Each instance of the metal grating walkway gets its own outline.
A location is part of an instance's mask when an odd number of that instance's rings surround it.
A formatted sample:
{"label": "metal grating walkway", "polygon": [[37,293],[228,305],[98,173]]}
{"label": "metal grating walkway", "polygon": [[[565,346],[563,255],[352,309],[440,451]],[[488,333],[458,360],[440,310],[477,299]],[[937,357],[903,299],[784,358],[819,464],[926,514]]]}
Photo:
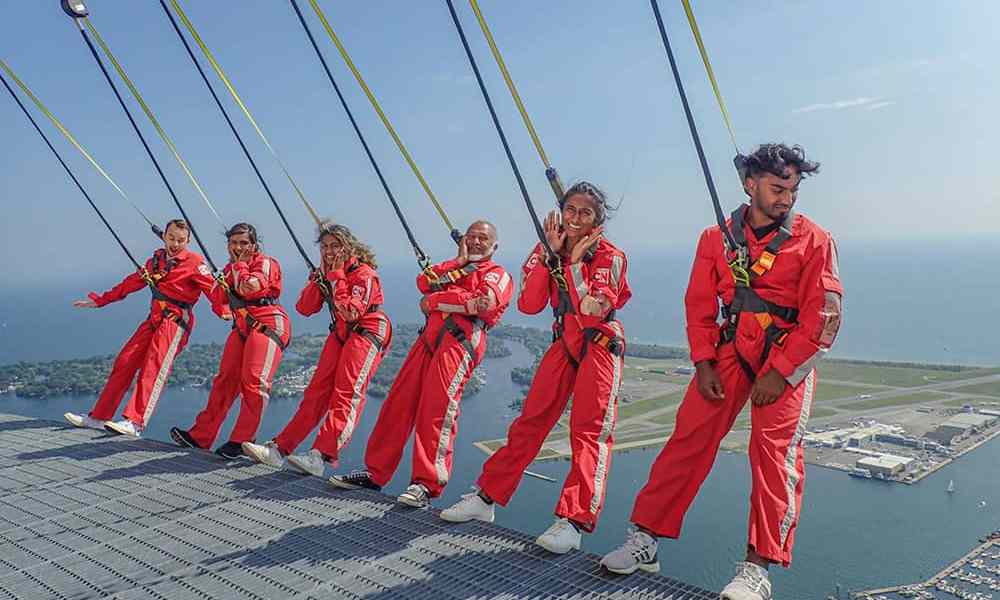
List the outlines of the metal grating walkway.
{"label": "metal grating walkway", "polygon": [[0,414],[0,600],[25,600],[94,598],[183,600],[237,598],[242,600],[354,598],[375,599],[523,599],[642,598],[661,600],[708,600],[718,596],[661,576],[638,573],[627,578],[602,575],[594,555],[576,552],[556,558],[539,548],[524,534],[484,523],[448,524],[437,518],[437,511],[398,508],[392,498],[367,491],[339,492],[318,478],[304,477],[244,461],[228,464],[205,452],[183,450],[161,442],[108,436],[97,431],[73,429],[55,422]]}

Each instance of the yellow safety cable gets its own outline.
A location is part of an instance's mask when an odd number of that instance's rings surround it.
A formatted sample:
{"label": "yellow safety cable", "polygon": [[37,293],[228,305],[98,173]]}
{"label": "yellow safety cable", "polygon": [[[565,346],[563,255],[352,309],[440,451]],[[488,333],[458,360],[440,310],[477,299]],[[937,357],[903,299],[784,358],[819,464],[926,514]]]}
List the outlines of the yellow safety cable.
{"label": "yellow safety cable", "polygon": [[62,134],[116,190],[128,204],[134,208],[151,227],[156,227],[155,223],[132,201],[122,189],[79,142],[75,138],[58,119],[39,99],[30,89],[14,72],[4,60],[0,59],[0,66],[25,94]]}
{"label": "yellow safety cable", "polygon": [[322,220],[306,197],[304,193],[292,177],[286,166],[268,140],[231,82],[202,39],[185,13],[176,0],[170,0],[171,5],[186,28],[206,58],[250,123],[285,175],[309,213],[318,225],[322,224]]}
{"label": "yellow safety cable", "polygon": [[373,93],[368,86],[339,38],[336,34],[316,0],[310,0],[311,6],[331,39],[337,48],[342,58],[349,68],[400,151],[440,216],[451,231],[455,229],[415,162],[385,114]]}
{"label": "yellow safety cable", "polygon": [[681,0],[691,29],[703,61],[704,65],[731,139],[738,154],[742,154],[739,147],[731,120],[720,90],[704,44],[689,0]]}
{"label": "yellow safety cable", "polygon": [[175,145],[166,133],[119,62],[113,54],[107,44],[88,18],[76,19],[82,21],[93,36],[98,44],[145,113],[161,138],[170,150],[201,197],[221,226],[225,229],[225,224],[219,214],[187,164],[181,156]]}
{"label": "yellow safety cable", "polygon": [[511,76],[476,0],[470,0],[470,4],[475,14],[492,53],[525,124],[530,136],[543,163],[546,168],[552,168],[539,137],[528,114]]}

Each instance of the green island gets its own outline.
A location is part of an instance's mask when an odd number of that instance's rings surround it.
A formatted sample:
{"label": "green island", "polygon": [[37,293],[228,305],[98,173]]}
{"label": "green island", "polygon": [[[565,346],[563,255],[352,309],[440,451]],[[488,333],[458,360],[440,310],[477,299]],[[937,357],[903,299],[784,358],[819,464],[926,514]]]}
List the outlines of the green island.
{"label": "green island", "polygon": [[[21,362],[0,366],[0,393],[12,392],[21,397],[36,398],[57,395],[95,395],[101,392],[114,360],[115,355],[103,355],[79,359],[37,362]],[[274,381],[271,398],[300,398],[314,371],[327,336],[318,334],[295,336],[283,357]],[[217,370],[223,346],[217,343],[190,345],[177,357],[167,386],[178,388],[209,388]],[[394,328],[390,352],[385,356],[369,387],[368,394],[373,397],[385,397],[420,329],[417,324],[405,324]],[[497,341],[488,343],[486,356],[490,358],[508,356],[511,351],[494,336]],[[466,394],[472,395],[480,390],[485,380],[481,372],[476,372],[467,385]]]}

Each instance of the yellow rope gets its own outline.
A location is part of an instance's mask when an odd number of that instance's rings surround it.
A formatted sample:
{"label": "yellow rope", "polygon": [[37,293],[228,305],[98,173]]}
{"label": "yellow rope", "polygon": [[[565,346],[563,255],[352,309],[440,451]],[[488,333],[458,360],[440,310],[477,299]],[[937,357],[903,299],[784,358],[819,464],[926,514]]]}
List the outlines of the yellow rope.
{"label": "yellow rope", "polygon": [[128,88],[162,139],[174,156],[191,182],[221,226],[225,229],[225,224],[187,164],[181,156],[175,145],[166,133],[119,62],[113,54],[107,44],[88,18],[78,19],[83,22]]}
{"label": "yellow rope", "polygon": [[316,0],[310,0],[310,4],[330,38],[337,48],[342,58],[349,68],[406,161],[449,230],[455,229],[415,162],[385,114],[376,98],[365,81],[339,38],[334,31],[327,18]]}
{"label": "yellow rope", "polygon": [[318,225],[323,222],[301,189],[292,177],[286,166],[268,140],[233,85],[200,36],[176,0],[170,0],[171,5],[186,28],[199,47],[206,58],[250,123],[285,175],[309,213]]}
{"label": "yellow rope", "polygon": [[704,44],[689,0],[681,0],[691,29],[703,61],[708,76],[734,147],[736,148],[738,154],[742,154],[739,148],[729,114],[722,96]]}
{"label": "yellow rope", "polygon": [[476,0],[470,0],[470,4],[475,14],[497,64],[516,105],[522,117],[524,123],[543,163],[546,168],[551,168],[551,165],[531,120],[495,41]]}
{"label": "yellow rope", "polygon": [[90,163],[111,185],[122,197],[125,201],[135,209],[150,226],[156,226],[153,222],[127,195],[124,191],[76,139],[57,118],[39,99],[2,59],[0,59],[0,66],[24,93],[61,133]]}

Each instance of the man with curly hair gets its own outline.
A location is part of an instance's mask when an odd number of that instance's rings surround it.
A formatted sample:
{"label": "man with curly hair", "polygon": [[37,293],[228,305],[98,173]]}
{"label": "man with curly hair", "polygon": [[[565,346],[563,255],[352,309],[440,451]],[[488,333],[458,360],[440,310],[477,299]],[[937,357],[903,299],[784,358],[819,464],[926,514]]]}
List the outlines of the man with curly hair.
{"label": "man with curly hair", "polygon": [[725,600],[769,600],[772,592],[767,569],[772,563],[790,564],[795,530],[799,519],[804,481],[803,437],[816,386],[815,364],[831,348],[840,326],[842,287],[839,279],[836,247],[830,234],[809,219],[793,211],[802,178],[818,171],[819,165],[806,159],[802,148],[766,143],[738,164],[750,205],[741,205],[726,224],[737,247],[729,247],[718,225],[706,229],[699,240],[685,300],[689,346],[696,373],[678,410],[674,432],[652,466],[649,479],[636,498],[631,520],[635,527],[624,544],[603,557],[602,564],[613,573],[658,572],[657,538],[678,538],[684,516],[713,464],[720,444],[749,399],[752,424],[748,450],[752,479],[747,550],[734,578],[720,594]]}

